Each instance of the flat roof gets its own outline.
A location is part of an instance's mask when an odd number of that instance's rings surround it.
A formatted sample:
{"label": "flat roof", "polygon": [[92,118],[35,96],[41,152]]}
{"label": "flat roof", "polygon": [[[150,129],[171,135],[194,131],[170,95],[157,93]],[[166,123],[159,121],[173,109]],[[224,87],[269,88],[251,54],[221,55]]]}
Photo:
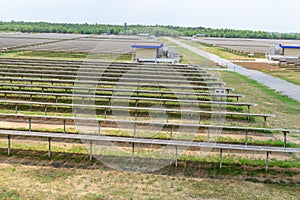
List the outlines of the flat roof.
{"label": "flat roof", "polygon": [[287,49],[300,49],[300,44],[280,44],[279,46],[282,48]]}
{"label": "flat roof", "polygon": [[164,46],[163,43],[133,43],[131,47],[133,48],[137,48],[150,49],[158,49],[163,47]]}

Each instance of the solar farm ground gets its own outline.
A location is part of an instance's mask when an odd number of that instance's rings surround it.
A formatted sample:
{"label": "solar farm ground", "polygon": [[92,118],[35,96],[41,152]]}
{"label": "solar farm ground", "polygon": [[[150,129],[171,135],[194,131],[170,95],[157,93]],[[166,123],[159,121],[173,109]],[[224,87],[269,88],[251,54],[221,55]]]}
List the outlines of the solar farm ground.
{"label": "solar farm ground", "polygon": [[[260,59],[256,62],[255,59],[241,55],[238,55],[234,53],[223,50],[221,50],[215,47],[207,47],[195,42],[184,40],[179,40],[182,42],[192,46],[209,52],[217,55],[221,57],[226,59],[231,60],[235,63],[240,65],[249,69],[253,69],[261,71],[268,74],[285,80],[294,84],[299,85],[300,81],[300,68],[299,66],[287,65],[283,65],[279,67],[277,63],[271,64],[266,63],[268,62],[261,62]],[[204,60],[203,65],[205,66],[206,62]],[[291,43],[294,41],[288,41]]]}
{"label": "solar farm ground", "polygon": [[[51,159],[48,158],[47,143],[42,140],[33,141],[11,139],[11,156],[7,156],[7,138],[2,138],[0,142],[1,153],[0,178],[1,183],[0,192],[0,197],[10,199],[62,199],[199,199],[297,199],[300,194],[299,188],[300,180],[300,159],[298,154],[272,154],[269,163],[269,172],[265,173],[265,153],[233,151],[224,151],[223,160],[223,169],[219,168],[220,157],[218,151],[212,151],[210,155],[199,159],[199,151],[192,148],[179,157],[178,168],[171,164],[157,171],[142,174],[122,172],[111,169],[97,161],[90,162],[88,157],[89,151],[82,144],[74,143],[64,143],[53,141],[51,145],[52,150]],[[72,87],[72,82],[59,82],[71,80],[72,68],[76,68],[76,63],[68,63],[58,64],[58,60],[50,64],[46,62],[26,64],[21,61],[17,64],[5,62],[2,66],[3,71],[1,75],[2,83],[1,90],[2,100],[7,99],[11,100],[1,104],[0,112],[4,114],[0,127],[8,129],[28,130],[28,120],[17,122],[18,118],[9,115],[5,117],[5,112],[14,115],[16,107],[14,101],[22,101],[17,108],[18,114],[30,115],[34,114],[45,115],[44,106],[30,105],[29,101],[55,103],[55,93],[66,95],[58,99],[59,103],[69,104],[73,102],[66,96],[73,90],[58,87]],[[238,102],[256,102],[258,106],[251,108],[251,113],[267,113],[276,114],[275,118],[268,118],[267,127],[281,127],[295,129],[299,129],[300,104],[276,93],[251,80],[232,72],[217,72],[218,77],[227,83],[226,88],[235,88],[234,94],[243,94],[245,98],[240,98]],[[272,134],[258,133],[248,137],[252,145],[282,146],[282,133],[276,133]],[[31,126],[33,130],[52,132],[63,132],[62,122],[48,120],[47,122],[41,120]],[[263,127],[263,119],[259,117],[252,118],[250,122],[245,118],[235,119],[228,115],[227,125],[256,126]],[[167,69],[163,70],[158,68],[152,71],[149,66],[140,74],[138,70],[132,76],[143,77],[150,80],[152,75],[156,75],[156,80],[161,80],[159,76],[171,77]],[[186,63],[191,62],[196,65],[207,66],[212,63],[179,48]],[[47,116],[71,116],[73,111],[69,109],[70,105],[63,105],[56,110],[55,106],[47,108]],[[225,143],[241,144],[245,142],[243,135],[229,133],[220,137],[220,142]],[[288,145],[299,148],[300,140],[299,133],[290,133],[288,137]],[[118,131],[109,124],[102,129],[108,135],[124,136],[128,133]],[[105,72],[107,78],[116,76],[123,70],[118,66],[110,67]],[[153,90],[150,94],[139,94],[147,97],[163,99],[157,95],[158,89],[149,85],[139,90]],[[98,95],[112,95],[107,89],[111,88],[100,85]],[[237,113],[247,113],[247,108],[228,107],[228,111],[233,111]],[[110,157],[121,161],[125,157],[107,151],[105,157]],[[169,131],[154,136],[158,139],[169,138]],[[153,102],[142,102],[139,107],[148,106],[158,109]],[[137,148],[138,157],[143,158],[143,148]],[[101,120],[105,120],[103,110],[99,109],[98,114]],[[67,132],[75,132],[73,125],[68,125]],[[179,106],[169,102],[169,109],[175,109]],[[169,119],[171,123],[176,123],[176,114]],[[101,100],[103,105],[108,105],[107,97]],[[130,146],[124,144],[123,149],[130,152]],[[62,78],[53,72],[61,70]],[[197,138],[205,140],[206,132]],[[103,83],[109,84],[111,80],[106,78]],[[146,120],[142,113],[138,116],[142,120]],[[174,99],[171,95],[167,95],[163,98]],[[89,71],[85,71],[81,75],[88,74],[92,77]],[[234,98],[227,102],[232,103],[237,102]],[[44,93],[29,96],[35,92]],[[108,112],[107,119],[113,119]],[[29,85],[20,88],[20,84]],[[134,83],[138,79],[129,81]],[[41,85],[48,88],[37,87]]]}
{"label": "solar farm ground", "polygon": [[[186,152],[186,154],[179,157],[179,167],[177,168],[171,165],[153,173],[135,174],[113,171],[97,161],[90,162],[87,155],[89,151],[80,144],[52,142],[52,156],[50,161],[47,157],[47,144],[43,141],[20,141],[13,139],[11,143],[12,147],[10,158],[6,156],[7,141],[3,138],[0,143],[2,150],[3,168],[3,178],[11,177],[9,182],[5,182],[2,186],[3,194],[10,198],[14,198],[18,196],[32,198],[80,198],[84,199],[103,198],[130,198],[149,199],[149,194],[157,199],[192,198],[196,199],[203,198],[235,198],[250,197],[248,192],[242,193],[250,186],[258,192],[250,196],[257,198],[262,197],[277,199],[277,193],[281,192],[281,197],[293,199],[293,195],[298,194],[299,158],[287,155],[274,154],[269,162],[270,172],[264,173],[265,155],[255,152],[224,151],[223,170],[219,169],[218,152],[212,152],[209,156],[202,158],[198,157],[199,152],[192,149]],[[246,94],[244,102],[249,101],[259,102],[260,105],[254,108],[253,113],[261,111],[278,115],[276,118],[268,120],[268,126],[298,128],[299,103],[286,99],[250,80],[231,72],[222,72],[222,77],[227,83],[227,87],[236,87],[236,95],[240,92]],[[271,145],[269,140],[281,140],[283,135],[277,134],[267,138],[262,135],[250,136],[251,143],[263,142],[267,145]],[[34,130],[47,131],[56,130],[61,132],[61,125],[40,122],[36,125],[31,126]],[[242,138],[237,135],[225,135],[219,139],[224,142],[241,142]],[[26,129],[27,123],[4,123],[0,125],[10,128]],[[30,108],[18,106],[18,113],[27,114],[34,112],[40,112],[38,107],[28,110]],[[295,132],[289,135],[289,141],[295,145],[299,145],[299,138]],[[57,110],[48,110],[48,115],[64,115],[66,110]],[[7,96],[7,98],[24,101],[28,101],[30,97]],[[111,134],[124,134],[111,129],[104,128],[105,132]],[[1,111],[6,112],[10,110],[14,112],[15,107],[4,106]],[[31,184],[20,187],[21,181],[30,181]],[[9,69],[17,70],[17,67],[9,67],[10,63],[4,65]],[[64,185],[69,190],[59,190]],[[114,185],[117,188],[106,191]],[[45,101],[54,101],[45,97]],[[36,192],[36,187],[43,189]],[[126,145],[122,148],[130,150]],[[60,98],[59,102],[67,101]],[[42,62],[37,67],[42,68]],[[106,156],[116,156],[111,153]],[[221,186],[223,192],[218,192]],[[74,130],[69,126],[68,131]],[[10,91],[9,87],[2,87]],[[51,191],[47,190],[47,186],[51,188]],[[22,84],[30,84],[23,81]],[[19,91],[18,87],[13,90]],[[40,69],[40,74],[44,71]],[[26,63],[18,66],[26,65]]]}
{"label": "solar farm ground", "polygon": [[[245,198],[274,199],[296,199],[300,195],[298,182],[300,172],[298,167],[286,168],[287,162],[281,162],[283,167],[278,167],[278,161],[272,159],[270,164],[274,165],[269,173],[264,172],[264,162],[262,158],[251,162],[229,154],[225,156],[224,167],[221,171],[215,155],[208,157],[199,164],[199,160],[188,160],[182,156],[178,169],[171,165],[154,173],[141,174],[120,172],[110,169],[98,162],[90,163],[87,156],[87,150],[80,145],[72,144],[53,143],[53,156],[50,161],[47,157],[46,144],[28,141],[24,144],[19,144],[14,142],[12,156],[8,157],[3,153],[1,157],[1,198],[12,198],[51,199],[56,198],[79,199],[126,199],[130,198],[137,199],[200,199],[241,199]],[[258,84],[232,73],[228,73],[225,78],[229,86],[238,86],[238,92],[257,93],[258,97],[247,95],[247,100],[256,100],[261,102],[261,106],[258,106],[274,113],[283,115],[277,123],[297,126],[296,120],[300,116],[285,113],[280,108],[283,104],[282,100],[274,93],[258,86]],[[292,102],[288,102],[285,109],[290,111],[300,106]],[[1,148],[6,148],[6,141],[1,141]],[[249,157],[255,156],[250,153]]]}

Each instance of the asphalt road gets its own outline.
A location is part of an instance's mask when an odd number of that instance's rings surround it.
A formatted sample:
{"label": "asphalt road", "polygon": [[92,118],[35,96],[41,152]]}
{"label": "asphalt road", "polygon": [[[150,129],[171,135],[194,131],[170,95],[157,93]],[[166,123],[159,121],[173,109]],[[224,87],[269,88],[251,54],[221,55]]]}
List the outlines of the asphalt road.
{"label": "asphalt road", "polygon": [[215,62],[222,66],[227,66],[229,70],[237,72],[240,74],[250,78],[264,85],[273,90],[300,102],[300,86],[293,84],[281,79],[264,73],[256,70],[250,70],[243,67],[235,64],[228,60],[224,59],[221,58],[215,55],[211,54],[199,49],[181,42],[172,38],[167,38],[169,41],[181,46],[199,55]]}

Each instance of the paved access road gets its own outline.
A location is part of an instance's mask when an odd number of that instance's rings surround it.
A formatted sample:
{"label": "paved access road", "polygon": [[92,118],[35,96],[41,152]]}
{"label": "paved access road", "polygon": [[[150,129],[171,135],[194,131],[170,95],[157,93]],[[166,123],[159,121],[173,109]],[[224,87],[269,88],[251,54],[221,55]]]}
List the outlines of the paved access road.
{"label": "paved access road", "polygon": [[281,79],[264,73],[256,70],[250,70],[235,64],[228,60],[224,59],[221,58],[215,55],[211,54],[192,46],[186,44],[172,38],[167,38],[169,41],[181,46],[199,55],[215,62],[222,66],[227,66],[229,70],[234,71],[235,71],[260,83],[284,95],[290,97],[288,98],[294,99],[300,102],[300,86],[293,84]]}

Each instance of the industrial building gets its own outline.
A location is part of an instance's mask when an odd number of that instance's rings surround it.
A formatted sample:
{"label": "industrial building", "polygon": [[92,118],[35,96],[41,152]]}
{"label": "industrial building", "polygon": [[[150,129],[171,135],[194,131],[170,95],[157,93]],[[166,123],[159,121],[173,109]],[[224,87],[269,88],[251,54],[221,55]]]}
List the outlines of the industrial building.
{"label": "industrial building", "polygon": [[299,45],[291,44],[279,44],[279,47],[271,47],[268,55],[268,59],[273,61],[277,61],[280,67],[283,64],[289,64],[299,66],[300,64],[300,43]]}
{"label": "industrial building", "polygon": [[133,60],[137,62],[142,62],[163,63],[172,63],[174,64],[179,62],[180,61],[180,57],[179,55],[175,53],[175,49],[173,48],[164,47],[163,43],[159,42],[153,42],[149,43],[145,42],[139,42],[137,43],[133,43],[131,47],[135,53]]}
{"label": "industrial building", "polygon": [[287,45],[281,44],[279,45],[282,49],[283,55],[289,57],[295,57],[299,58],[300,56],[300,45],[293,45],[289,44]]}
{"label": "industrial building", "polygon": [[139,62],[150,62],[153,61],[154,63],[159,56],[159,49],[163,47],[163,44],[158,42],[146,43],[138,42],[140,43],[136,43],[132,44],[132,48],[135,49],[136,57],[136,61]]}

